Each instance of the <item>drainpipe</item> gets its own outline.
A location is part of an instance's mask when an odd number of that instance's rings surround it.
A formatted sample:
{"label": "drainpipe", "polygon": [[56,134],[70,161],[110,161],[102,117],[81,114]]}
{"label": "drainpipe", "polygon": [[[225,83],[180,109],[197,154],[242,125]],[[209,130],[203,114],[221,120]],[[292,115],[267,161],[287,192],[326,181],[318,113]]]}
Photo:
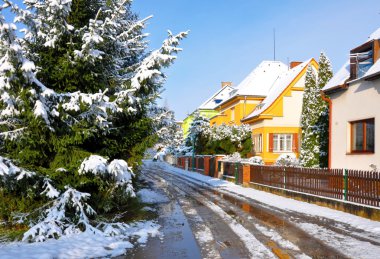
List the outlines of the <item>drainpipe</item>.
{"label": "drainpipe", "polygon": [[322,99],[328,103],[329,107],[329,133],[328,150],[328,168],[331,169],[331,162],[332,150],[331,152],[332,146],[332,137],[331,139],[332,133],[332,102],[330,98],[326,96],[324,92],[322,91],[321,90],[321,95]]}

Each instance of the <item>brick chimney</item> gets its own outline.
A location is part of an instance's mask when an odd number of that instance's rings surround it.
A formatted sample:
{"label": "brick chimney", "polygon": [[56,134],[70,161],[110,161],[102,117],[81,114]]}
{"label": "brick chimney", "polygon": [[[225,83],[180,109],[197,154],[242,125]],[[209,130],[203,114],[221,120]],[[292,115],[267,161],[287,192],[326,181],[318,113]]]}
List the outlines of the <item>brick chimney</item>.
{"label": "brick chimney", "polygon": [[290,69],[291,69],[301,64],[302,62],[297,61],[293,61],[291,62],[290,63]]}
{"label": "brick chimney", "polygon": [[224,88],[226,86],[232,86],[232,82],[221,82],[221,87]]}

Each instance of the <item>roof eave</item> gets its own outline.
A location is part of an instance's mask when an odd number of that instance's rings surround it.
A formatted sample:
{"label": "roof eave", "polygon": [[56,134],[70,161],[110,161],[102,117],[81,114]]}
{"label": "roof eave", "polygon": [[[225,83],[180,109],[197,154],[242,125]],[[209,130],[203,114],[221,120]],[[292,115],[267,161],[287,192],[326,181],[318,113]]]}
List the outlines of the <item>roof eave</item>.
{"label": "roof eave", "polygon": [[366,76],[361,79],[364,79],[366,81],[372,81],[380,78],[380,70],[379,72]]}

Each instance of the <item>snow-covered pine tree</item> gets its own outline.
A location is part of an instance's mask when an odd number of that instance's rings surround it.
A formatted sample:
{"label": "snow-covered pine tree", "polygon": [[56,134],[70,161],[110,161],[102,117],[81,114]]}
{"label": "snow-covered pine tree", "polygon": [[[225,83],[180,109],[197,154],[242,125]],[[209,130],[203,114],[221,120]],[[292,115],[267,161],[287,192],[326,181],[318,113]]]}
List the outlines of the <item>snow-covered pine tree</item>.
{"label": "snow-covered pine tree", "polygon": [[[177,58],[173,55],[181,50],[178,46],[180,40],[187,36],[186,31],[175,36],[170,32],[160,49],[147,53],[146,35],[142,32],[149,18],[141,20],[132,12],[130,0],[67,0],[63,1],[49,0],[42,1],[24,0],[25,10],[10,1],[5,0],[0,9],[0,91],[0,137],[1,145],[0,154],[13,160],[26,169],[37,172],[29,175],[34,178],[16,192],[9,193],[0,188],[2,196],[12,200],[35,199],[29,192],[35,192],[40,202],[44,200],[39,194],[45,179],[61,193],[68,188],[74,188],[81,192],[87,192],[88,204],[97,212],[109,211],[118,207],[123,195],[127,197],[131,194],[131,173],[128,164],[123,159],[134,165],[137,156],[144,153],[146,147],[153,144],[154,123],[147,113],[161,90],[165,77],[161,69],[171,64]],[[16,24],[6,20],[2,13],[4,9],[9,9],[15,16],[14,22],[22,24],[24,36],[18,37]],[[7,186],[5,179],[0,179],[1,186]],[[26,210],[35,208],[35,206],[22,207]],[[78,170],[84,167],[92,170]]]}
{"label": "snow-covered pine tree", "polygon": [[301,117],[302,137],[300,160],[302,166],[309,167],[327,167],[328,151],[328,106],[321,96],[321,90],[324,86],[333,76],[330,61],[322,51],[319,58],[319,67],[317,76],[313,75],[314,73],[309,66],[306,76],[302,113]]}
{"label": "snow-covered pine tree", "polygon": [[301,147],[300,156],[301,165],[305,167],[319,167],[319,144],[318,140],[317,135],[315,135],[314,127],[317,122],[319,118],[318,99],[319,93],[316,81],[316,75],[313,68],[309,66],[306,73],[305,78],[305,88],[303,98],[303,103],[301,117],[302,139]]}
{"label": "snow-covered pine tree", "polygon": [[[319,119],[316,126],[319,136],[320,144],[319,142],[320,148],[320,163],[320,167],[328,167],[328,153],[329,131],[328,133],[329,127],[329,107],[327,103],[320,98],[320,105],[321,109],[320,110]],[[319,59],[318,79],[317,81],[318,89],[321,90],[333,76],[333,72],[331,64],[328,58],[325,53],[321,52]]]}

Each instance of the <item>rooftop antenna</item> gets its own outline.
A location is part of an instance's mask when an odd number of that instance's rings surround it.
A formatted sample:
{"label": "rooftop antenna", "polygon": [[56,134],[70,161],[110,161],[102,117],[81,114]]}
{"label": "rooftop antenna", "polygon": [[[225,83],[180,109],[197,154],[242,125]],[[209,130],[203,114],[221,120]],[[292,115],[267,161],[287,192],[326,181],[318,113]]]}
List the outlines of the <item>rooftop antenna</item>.
{"label": "rooftop antenna", "polygon": [[276,41],[275,28],[273,28],[273,36],[274,50],[273,48],[274,54],[274,61],[276,61]]}

